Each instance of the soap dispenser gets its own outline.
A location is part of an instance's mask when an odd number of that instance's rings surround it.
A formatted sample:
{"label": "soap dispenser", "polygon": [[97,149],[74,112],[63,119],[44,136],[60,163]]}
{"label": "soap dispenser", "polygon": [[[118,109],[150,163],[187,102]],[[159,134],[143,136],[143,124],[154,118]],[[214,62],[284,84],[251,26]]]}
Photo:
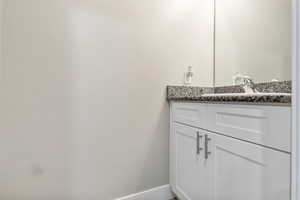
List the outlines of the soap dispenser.
{"label": "soap dispenser", "polygon": [[192,79],[194,75],[192,68],[192,66],[189,66],[187,72],[184,73],[184,85],[186,85],[187,86],[192,84]]}

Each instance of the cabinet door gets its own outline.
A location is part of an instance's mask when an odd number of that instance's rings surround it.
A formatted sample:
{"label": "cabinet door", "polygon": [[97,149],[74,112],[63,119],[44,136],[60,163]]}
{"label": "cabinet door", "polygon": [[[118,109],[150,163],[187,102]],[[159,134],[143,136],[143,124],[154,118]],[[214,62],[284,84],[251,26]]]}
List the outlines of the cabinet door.
{"label": "cabinet door", "polygon": [[290,155],[286,153],[281,152],[250,143],[215,134],[207,134],[211,139],[209,142],[208,146],[211,153],[208,158],[212,160],[213,164],[213,170],[212,174],[214,185],[213,195],[215,200],[290,200]]}
{"label": "cabinet door", "polygon": [[195,128],[190,127],[174,123],[173,131],[174,135],[174,159],[173,167],[175,167],[174,171],[175,177],[173,188],[174,191],[178,196],[181,200],[206,200],[210,199],[209,195],[211,194],[210,190],[211,186],[209,183],[210,178],[208,173],[205,171],[211,166],[208,166],[204,158],[204,149],[203,138],[200,130]]}

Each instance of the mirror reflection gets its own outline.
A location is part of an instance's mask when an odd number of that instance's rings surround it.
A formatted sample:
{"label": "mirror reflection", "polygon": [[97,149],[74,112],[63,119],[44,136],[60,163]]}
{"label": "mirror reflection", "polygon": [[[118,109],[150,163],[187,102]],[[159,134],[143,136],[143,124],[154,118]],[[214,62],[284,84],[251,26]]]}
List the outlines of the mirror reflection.
{"label": "mirror reflection", "polygon": [[215,17],[215,85],[220,86],[237,84],[241,77],[246,77],[250,78],[256,82],[263,82],[291,80],[291,46],[292,34],[291,30],[292,22],[292,0],[216,0]]}

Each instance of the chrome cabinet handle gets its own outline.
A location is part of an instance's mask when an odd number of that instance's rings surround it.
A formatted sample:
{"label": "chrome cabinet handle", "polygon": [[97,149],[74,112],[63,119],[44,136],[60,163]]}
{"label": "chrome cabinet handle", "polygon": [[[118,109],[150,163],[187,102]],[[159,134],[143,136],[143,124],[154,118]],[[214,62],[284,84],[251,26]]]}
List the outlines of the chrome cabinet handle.
{"label": "chrome cabinet handle", "polygon": [[212,152],[208,151],[208,142],[212,140],[207,136],[209,135],[205,134],[205,159],[208,159],[208,157],[211,153]]}
{"label": "chrome cabinet handle", "polygon": [[200,147],[200,139],[204,136],[200,135],[199,131],[197,131],[197,148],[196,146],[197,150],[197,154],[199,155],[201,150],[202,150],[204,149]]}

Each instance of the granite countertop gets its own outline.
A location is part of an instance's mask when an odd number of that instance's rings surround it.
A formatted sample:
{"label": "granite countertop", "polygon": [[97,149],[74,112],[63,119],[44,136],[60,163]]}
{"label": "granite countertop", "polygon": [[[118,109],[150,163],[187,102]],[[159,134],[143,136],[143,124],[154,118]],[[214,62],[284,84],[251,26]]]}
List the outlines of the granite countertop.
{"label": "granite countertop", "polygon": [[[241,95],[244,91],[242,87],[238,86],[212,87],[198,87],[176,86],[167,86],[167,101],[185,101],[198,102],[221,103],[229,103],[264,104],[272,104],[287,105],[291,105],[291,95],[276,94],[252,95]],[[280,82],[259,83],[255,85],[258,92],[265,93],[291,93],[291,81],[283,81]],[[214,94],[221,94],[223,93],[240,93],[235,96],[217,96]],[[211,96],[208,94],[212,94]]]}

